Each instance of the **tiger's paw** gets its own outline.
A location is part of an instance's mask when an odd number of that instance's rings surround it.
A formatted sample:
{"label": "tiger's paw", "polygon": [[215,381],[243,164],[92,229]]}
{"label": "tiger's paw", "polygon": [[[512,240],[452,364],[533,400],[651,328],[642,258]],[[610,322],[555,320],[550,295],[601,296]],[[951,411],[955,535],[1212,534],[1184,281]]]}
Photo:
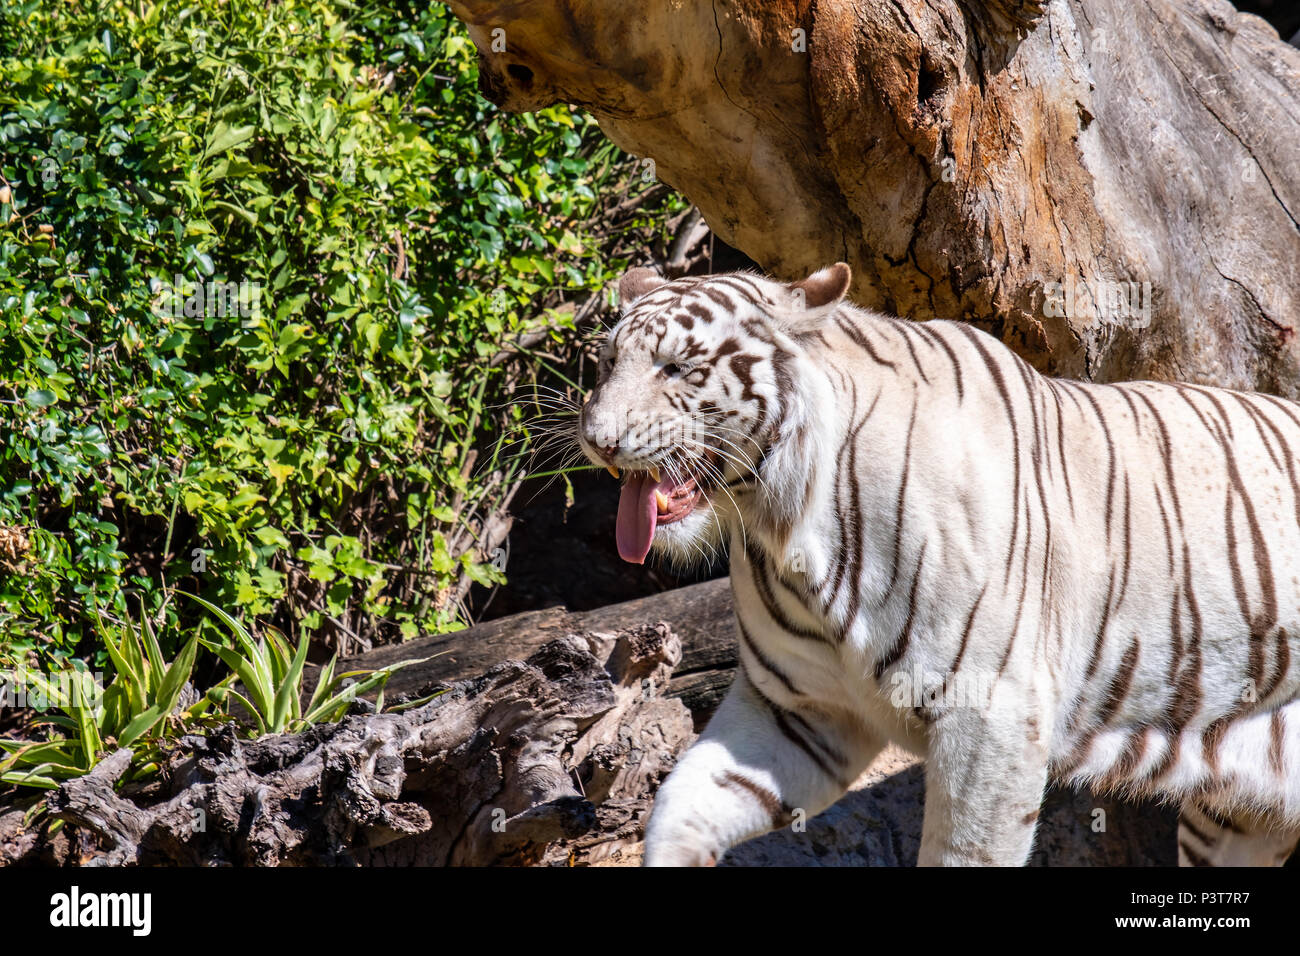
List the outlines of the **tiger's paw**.
{"label": "tiger's paw", "polygon": [[664,845],[660,843],[647,843],[642,865],[646,867],[712,867],[717,865],[718,854],[709,849],[681,844]]}

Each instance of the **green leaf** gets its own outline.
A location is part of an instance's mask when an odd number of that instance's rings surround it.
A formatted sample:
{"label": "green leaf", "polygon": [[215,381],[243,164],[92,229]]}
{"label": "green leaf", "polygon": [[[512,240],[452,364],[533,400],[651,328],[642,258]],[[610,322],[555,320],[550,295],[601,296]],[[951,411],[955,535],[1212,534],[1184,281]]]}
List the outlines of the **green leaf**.
{"label": "green leaf", "polygon": [[296,654],[276,693],[271,723],[277,733],[286,728],[292,712],[300,702],[303,668],[305,664],[309,647],[307,638],[303,637],[299,642]]}
{"label": "green leaf", "polygon": [[[243,656],[237,659],[246,662],[253,684],[262,698],[259,702],[265,709],[272,695],[270,691],[272,684],[270,670],[264,653],[245,628],[225,611],[202,598],[185,591],[177,589],[177,593],[187,596],[214,614],[222,622],[235,638]],[[255,689],[241,673],[241,678],[250,691]]]}
{"label": "green leaf", "polygon": [[211,204],[214,208],[218,208],[237,216],[246,222],[249,226],[256,226],[258,222],[258,217],[256,213],[231,203],[218,200]]}
{"label": "green leaf", "polygon": [[156,686],[161,679],[166,667],[162,650],[144,608],[143,599],[141,599],[140,628],[143,638],[143,644],[150,671],[150,688]]}
{"label": "green leaf", "polygon": [[74,679],[70,681],[72,701],[72,714],[78,725],[78,741],[82,754],[82,766],[88,769],[97,762],[98,753],[104,749],[94,714],[94,709],[84,696],[81,680]]}
{"label": "green leaf", "polygon": [[327,698],[333,686],[334,680],[334,670],[338,656],[336,652],[323,667],[317,676],[317,682],[307,708],[308,713],[314,712],[318,704]]}
{"label": "green leaf", "polygon": [[252,664],[229,648],[217,645],[208,647],[237,675],[240,682],[251,697],[253,702],[231,690],[229,693],[244,702],[249,711],[257,718],[263,732],[265,732],[265,722],[262,715],[270,715],[270,703],[274,695],[269,683],[264,682]]}
{"label": "green leaf", "polygon": [[216,124],[208,140],[200,160],[204,160],[214,154],[224,152],[251,139],[256,127],[252,125],[232,127],[223,121]]}
{"label": "green leaf", "polygon": [[241,703],[249,714],[256,722],[258,735],[264,735],[268,733],[268,726],[264,717],[265,711],[255,706],[248,698],[236,691],[230,690],[229,695]]}
{"label": "green leaf", "polygon": [[167,670],[157,696],[157,702],[165,714],[170,714],[176,707],[184,687],[190,678],[196,658],[198,645],[198,637],[196,633],[186,644]]}
{"label": "green leaf", "polygon": [[151,729],[160,721],[165,718],[167,711],[158,705],[153,705],[142,712],[124,727],[118,737],[118,744],[122,747],[129,747],[138,737]]}
{"label": "green leaf", "polygon": [[137,712],[145,707],[145,694],[146,682],[144,676],[126,656],[107,630],[101,629],[100,635],[106,650],[117,672],[117,676],[114,683],[122,688],[129,698],[132,710]]}

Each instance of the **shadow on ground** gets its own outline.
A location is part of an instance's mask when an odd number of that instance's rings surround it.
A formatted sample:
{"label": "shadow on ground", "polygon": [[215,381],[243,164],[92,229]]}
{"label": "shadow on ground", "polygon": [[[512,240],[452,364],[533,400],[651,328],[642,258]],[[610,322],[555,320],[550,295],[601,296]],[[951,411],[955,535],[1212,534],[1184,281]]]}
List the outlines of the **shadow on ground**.
{"label": "shadow on ground", "polygon": [[[794,833],[788,828],[759,837],[731,850],[720,866],[915,866],[920,843],[924,792],[923,768],[903,755],[886,753],[849,794],[827,811],[807,822],[805,833]],[[1052,791],[1044,802],[1032,866],[1177,866],[1176,812],[1170,808],[1098,798],[1088,794],[1058,789]],[[1104,831],[1093,832],[1094,821],[1104,822]]]}

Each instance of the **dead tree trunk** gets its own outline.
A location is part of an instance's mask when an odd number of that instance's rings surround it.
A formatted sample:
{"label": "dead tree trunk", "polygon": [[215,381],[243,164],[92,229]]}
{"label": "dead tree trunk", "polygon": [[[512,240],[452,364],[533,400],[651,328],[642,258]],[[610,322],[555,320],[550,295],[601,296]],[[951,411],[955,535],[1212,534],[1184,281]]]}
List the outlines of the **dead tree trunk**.
{"label": "dead tree trunk", "polygon": [[155,783],[117,787],[131,755],[122,749],[85,776],[65,783],[46,798],[49,812],[70,825],[51,839],[25,825],[23,809],[0,814],[0,863],[246,865],[572,865],[593,863],[640,841],[653,794],[693,735],[690,714],[681,701],[660,694],[681,654],[680,642],[666,625],[641,625],[615,634],[570,634],[544,644],[524,662],[505,660],[475,678],[457,682],[433,702],[406,712],[358,715],[299,734],[240,741],[231,726],[209,737],[185,737]]}
{"label": "dead tree trunk", "polygon": [[528,111],[563,100],[589,109],[619,146],[654,163],[657,174],[697,204],[716,233],[776,274],[792,280],[840,258],[855,266],[854,298],[864,305],[911,318],[962,317],[984,325],[1042,370],[1100,381],[1136,378],[1192,380],[1300,397],[1295,330],[1300,308],[1300,51],[1285,44],[1266,22],[1218,0],[834,0],[687,0],[672,4],[628,4],[620,0],[567,0],[551,3],[451,0],[481,51],[481,82],[486,94],[509,111]]}

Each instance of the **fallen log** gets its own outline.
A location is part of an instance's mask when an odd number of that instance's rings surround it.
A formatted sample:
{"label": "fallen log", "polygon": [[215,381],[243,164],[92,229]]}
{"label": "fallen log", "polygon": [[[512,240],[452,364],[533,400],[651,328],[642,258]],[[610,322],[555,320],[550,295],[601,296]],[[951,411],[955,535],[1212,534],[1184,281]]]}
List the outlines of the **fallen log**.
{"label": "fallen log", "polygon": [[[433,701],[405,712],[358,714],[296,734],[240,740],[231,724],[206,737],[183,737],[157,780],[146,786],[117,786],[131,759],[126,749],[110,755],[86,776],[66,783],[46,797],[49,814],[99,842],[89,859],[69,859],[65,832],[64,861],[98,865],[576,865],[596,862],[638,842],[653,794],[693,735],[690,714],[681,701],[658,695],[681,656],[681,643],[666,625],[644,625],[614,633],[571,633],[543,644],[523,662],[508,659],[476,677],[454,683]],[[50,862],[51,841],[16,826],[13,811],[0,817],[0,863]]]}
{"label": "fallen log", "polygon": [[576,632],[618,632],[654,621],[664,621],[681,640],[682,657],[663,692],[665,697],[682,699],[696,719],[698,729],[714,710],[730,684],[737,659],[737,637],[730,586],[723,578],[585,612],[553,608],[519,614],[480,624],[458,632],[420,637],[398,645],[390,645],[342,660],[337,670],[375,669],[415,657],[431,659],[395,672],[384,689],[386,698],[425,696],[439,683],[458,680],[483,671],[508,658],[522,659],[557,637]]}

